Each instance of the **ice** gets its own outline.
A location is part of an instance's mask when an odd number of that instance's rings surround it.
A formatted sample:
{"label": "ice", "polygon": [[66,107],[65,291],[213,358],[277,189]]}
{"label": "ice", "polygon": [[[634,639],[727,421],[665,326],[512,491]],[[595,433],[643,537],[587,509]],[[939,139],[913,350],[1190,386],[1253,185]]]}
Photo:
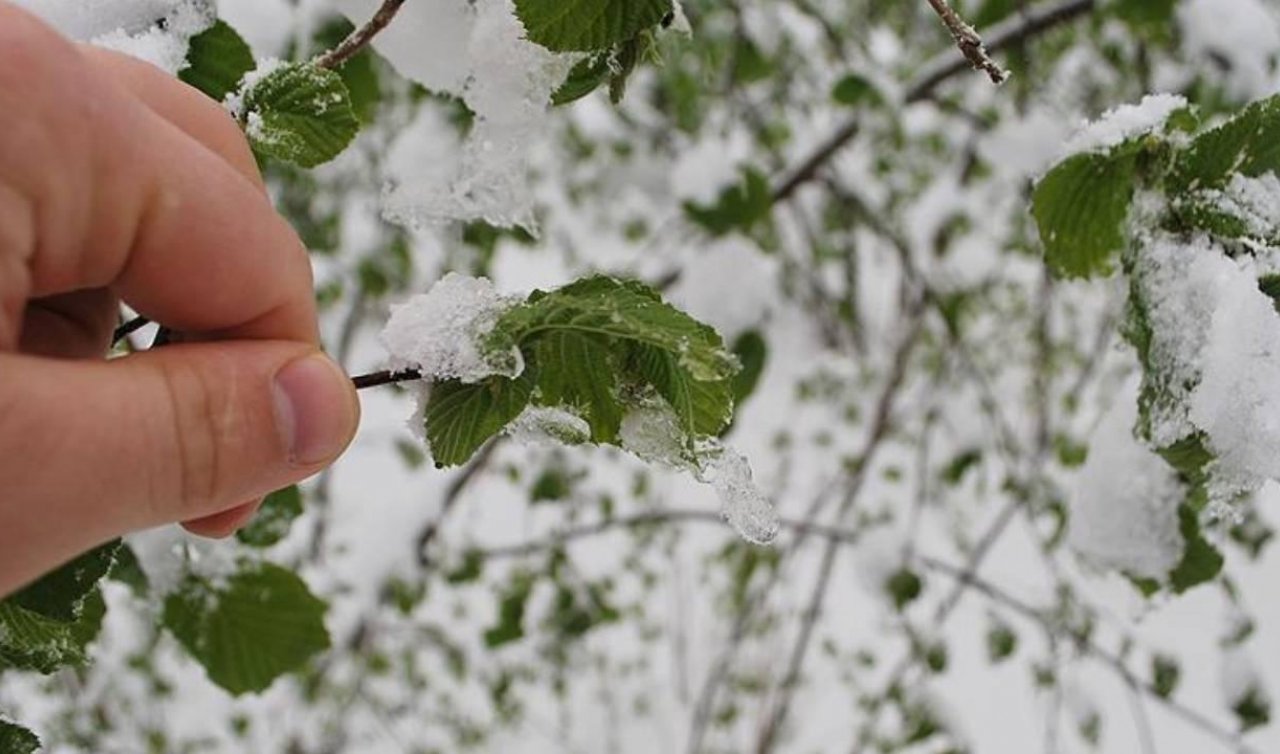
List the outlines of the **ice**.
{"label": "ice", "polygon": [[541,406],[529,406],[505,429],[506,433],[519,443],[529,445],[580,445],[591,441],[591,425],[581,417],[564,409]]}
{"label": "ice", "polygon": [[[510,0],[422,0],[406,4],[393,25],[373,44],[403,75],[434,91],[460,97],[477,118],[450,170],[431,160],[394,166],[384,196],[387,219],[404,225],[423,226],[454,220],[482,220],[498,225],[533,227],[532,197],[527,182],[528,155],[544,134],[551,96],[570,69],[573,58],[552,53],[526,40]],[[370,0],[342,0],[338,7],[356,24],[368,19],[378,4]]]}
{"label": "ice", "polygon": [[1137,416],[1137,387],[1132,383],[1117,399],[1092,436],[1087,460],[1078,478],[1070,511],[1069,541],[1078,553],[1096,566],[1121,570],[1133,576],[1163,580],[1180,560],[1184,549],[1184,541],[1179,529],[1178,508],[1187,491],[1174,470],[1163,459],[1141,443],[1133,432]]}
{"label": "ice", "polygon": [[1174,112],[1187,107],[1187,101],[1181,96],[1166,94],[1147,95],[1138,105],[1123,105],[1106,112],[1100,119],[1085,126],[1068,141],[1064,149],[1065,154],[1095,151],[1104,151],[1134,137],[1159,129]]}
{"label": "ice", "polygon": [[780,519],[774,506],[755,483],[748,460],[740,453],[717,442],[714,447],[700,454],[702,468],[698,478],[714,488],[721,502],[723,517],[743,539],[758,545],[766,545],[775,541],[780,529]]}
{"label": "ice", "polygon": [[632,408],[624,417],[619,430],[619,441],[622,448],[645,461],[679,468],[692,469],[686,444],[686,435],[674,410],[664,400],[652,395]]}
{"label": "ice", "polygon": [[214,15],[212,4],[204,0],[131,0],[107,3],[72,0],[21,0],[17,4],[30,9],[69,37],[144,60],[174,75],[185,67],[189,38],[213,25]]}
{"label": "ice", "polygon": [[392,369],[416,368],[432,380],[455,379],[472,384],[492,375],[517,376],[523,371],[523,362],[517,349],[497,354],[485,352],[483,340],[503,313],[515,303],[514,299],[500,295],[489,280],[449,273],[432,287],[428,293],[419,295],[392,309],[390,318],[381,334],[381,341],[390,355]]}

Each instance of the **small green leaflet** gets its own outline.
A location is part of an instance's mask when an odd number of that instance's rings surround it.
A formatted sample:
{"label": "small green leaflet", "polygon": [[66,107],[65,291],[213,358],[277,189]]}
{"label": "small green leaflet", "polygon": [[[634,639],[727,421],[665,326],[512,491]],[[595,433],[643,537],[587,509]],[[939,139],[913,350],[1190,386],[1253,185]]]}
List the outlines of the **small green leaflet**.
{"label": "small green leaflet", "polygon": [[521,639],[524,635],[523,624],[526,606],[534,585],[534,578],[526,573],[521,572],[514,575],[513,579],[499,598],[498,613],[498,623],[483,634],[485,645],[489,648],[495,648]]}
{"label": "small green leaflet", "polygon": [[86,646],[97,636],[106,607],[100,593],[96,589],[83,599],[78,618],[75,622],[63,622],[20,607],[9,600],[0,601],[0,665],[48,674],[66,666],[82,666],[87,660]]}
{"label": "small green leaflet", "polygon": [[80,618],[83,603],[112,568],[121,544],[120,540],[115,540],[77,557],[6,599],[13,604],[33,613],[64,623],[74,622]]}
{"label": "small green leaflet", "polygon": [[333,159],[345,149],[359,130],[359,122],[354,114],[348,90],[339,75],[309,63],[292,63],[281,65],[250,84],[243,93],[241,118],[253,148],[261,154],[303,167],[314,167]]}
{"label": "small green leaflet", "polygon": [[769,217],[773,204],[772,192],[767,176],[756,168],[746,167],[741,170],[741,180],[722,190],[715,203],[708,205],[686,202],[684,208],[686,216],[714,236],[722,236],[734,231],[747,232]]}
{"label": "small green leaflet", "polygon": [[252,521],[236,533],[236,537],[240,542],[249,546],[262,548],[269,547],[277,543],[287,535],[293,522],[303,511],[303,503],[301,493],[298,486],[294,485],[272,493],[265,499],[262,506]]}
{"label": "small green leaflet", "polygon": [[503,430],[529,406],[567,411],[587,422],[593,443],[615,444],[624,416],[647,390],[666,399],[675,411],[688,439],[716,437],[733,417],[733,377],[740,367],[715,331],[664,302],[653,288],[597,275],[550,292],[535,291],[526,301],[504,312],[487,337],[486,351],[505,354],[519,348],[526,370],[515,380],[495,376],[473,385],[448,380],[433,385],[425,413],[426,433],[436,464],[441,467],[463,464],[490,438]]}
{"label": "small green leaflet", "polygon": [[1184,504],[1178,509],[1180,527],[1185,543],[1185,549],[1182,559],[1169,576],[1169,583],[1174,592],[1180,594],[1193,587],[1216,578],[1223,568],[1224,559],[1220,552],[1206,540],[1201,531],[1198,514],[1190,505]]}
{"label": "small green leaflet", "polygon": [[32,754],[40,748],[40,741],[32,732],[22,727],[0,719],[0,754]]}
{"label": "small green leaflet", "polygon": [[187,58],[188,65],[178,75],[182,81],[196,88],[216,101],[222,102],[228,94],[235,92],[244,76],[254,69],[256,64],[251,49],[235,30],[222,20],[218,20],[211,28],[191,38]]}
{"label": "small green leaflet", "polygon": [[1126,224],[1135,188],[1137,151],[1127,143],[1108,153],[1082,153],[1069,158],[1056,166],[1037,184],[1032,197],[1032,209],[1045,250],[1046,261],[1055,274],[1069,278],[1107,275],[1112,271],[1114,259],[1126,246]]}
{"label": "small green leaflet", "polygon": [[248,566],[218,586],[190,575],[181,587],[165,600],[162,622],[194,659],[201,663],[212,681],[234,695],[263,691],[283,674],[297,670],[312,657],[330,646],[329,636],[324,624],[325,603],[313,595],[297,575],[276,565],[263,563]]}
{"label": "small green leaflet", "polygon": [[454,380],[436,383],[432,387],[425,414],[426,432],[436,467],[442,468],[459,465],[466,462],[490,438],[498,433],[521,413],[528,404],[534,388],[532,370],[527,366],[525,372],[515,380],[497,377],[475,384],[465,384]]}
{"label": "small green leaflet", "polygon": [[1186,149],[1179,153],[1169,180],[1168,192],[1170,196],[1178,196],[1189,190],[1216,188],[1226,185],[1233,174],[1255,177],[1274,171],[1280,171],[1280,95],[1252,103],[1239,114],[1219,127],[1197,136]]}
{"label": "small green leaflet", "polygon": [[641,32],[658,26],[673,10],[671,0],[515,0],[516,10],[530,40],[552,51],[559,52],[589,52],[602,51],[637,37]]}

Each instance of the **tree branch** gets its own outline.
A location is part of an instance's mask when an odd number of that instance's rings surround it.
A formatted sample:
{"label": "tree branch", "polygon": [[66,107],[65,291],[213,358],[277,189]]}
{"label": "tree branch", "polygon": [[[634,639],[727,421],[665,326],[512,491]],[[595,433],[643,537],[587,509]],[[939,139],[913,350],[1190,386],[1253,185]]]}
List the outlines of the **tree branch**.
{"label": "tree branch", "polygon": [[404,4],[405,0],[384,0],[372,18],[363,26],[356,29],[335,48],[318,56],[314,61],[315,66],[332,70],[340,67],[362,51],[384,29],[389,25]]}
{"label": "tree branch", "polygon": [[[1035,37],[1090,12],[1095,8],[1097,0],[1051,0],[1013,16],[990,30],[986,45],[987,52],[997,52]],[[772,196],[774,204],[790,198],[798,188],[807,183],[842,149],[855,138],[861,127],[857,116],[850,118],[829,137],[815,148],[775,189]],[[949,49],[925,65],[922,71],[908,87],[903,98],[903,104],[911,104],[927,99],[940,84],[969,68],[969,60]]]}
{"label": "tree branch", "polygon": [[1000,67],[990,56],[980,36],[972,26],[962,19],[946,0],[928,0],[929,4],[939,16],[951,35],[958,48],[974,69],[985,72],[994,84],[1001,85],[1006,82],[1010,75],[1008,71]]}
{"label": "tree branch", "polygon": [[414,369],[407,369],[397,371],[385,370],[363,375],[353,376],[352,381],[358,391],[370,388],[422,380],[424,375],[418,370]]}

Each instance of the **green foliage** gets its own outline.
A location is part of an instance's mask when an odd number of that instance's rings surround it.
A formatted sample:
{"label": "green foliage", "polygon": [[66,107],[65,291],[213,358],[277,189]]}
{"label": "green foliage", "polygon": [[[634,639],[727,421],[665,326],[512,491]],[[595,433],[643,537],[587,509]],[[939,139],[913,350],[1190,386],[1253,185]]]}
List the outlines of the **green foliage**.
{"label": "green foliage", "polygon": [[99,582],[111,570],[121,543],[116,539],[72,560],[6,599],[14,605],[41,616],[65,623],[73,623],[80,618],[83,605],[87,597],[95,591]]}
{"label": "green foliage", "polygon": [[527,365],[524,373],[515,380],[495,377],[476,384],[467,384],[454,380],[433,384],[425,415],[426,434],[436,466],[440,468],[459,465],[467,461],[488,440],[518,416],[528,404],[533,392],[536,369]]}
{"label": "green foliage", "polygon": [[900,611],[920,597],[923,590],[923,582],[919,575],[909,569],[903,568],[893,573],[886,581],[884,587],[886,592],[891,598],[895,608]]}
{"label": "green foliage", "polygon": [[296,484],[277,491],[268,496],[252,521],[236,533],[236,538],[242,543],[253,547],[264,548],[274,545],[287,536],[293,522],[303,511],[303,502],[301,492]]}
{"label": "green foliage", "polygon": [[754,168],[742,168],[740,181],[727,187],[722,191],[714,204],[704,206],[688,201],[684,206],[686,215],[713,236],[722,236],[734,231],[749,232],[758,224],[768,218],[773,205],[772,192],[767,175]]}
{"label": "green foliage", "polygon": [[1136,170],[1136,155],[1133,149],[1119,149],[1109,154],[1089,153],[1075,155],[1056,166],[1036,186],[1032,199],[1033,211],[1045,249],[1046,262],[1056,274],[1068,278],[1107,275],[1113,270],[1115,258],[1126,246],[1125,226],[1135,188]]}
{"label": "green foliage", "polygon": [[732,350],[741,365],[741,369],[732,380],[731,389],[734,405],[740,405],[755,392],[768,360],[768,344],[759,330],[749,330],[738,336],[732,344]]}
{"label": "green foliage", "polygon": [[1016,652],[1018,641],[1018,637],[1012,627],[1000,621],[988,629],[986,636],[986,645],[988,658],[993,663],[998,663],[1008,659]]}
{"label": "green foliage", "polygon": [[1201,530],[1198,513],[1189,505],[1184,504],[1178,509],[1180,530],[1185,542],[1185,549],[1182,559],[1170,574],[1170,586],[1176,593],[1181,593],[1193,587],[1216,578],[1223,568],[1224,560],[1220,552],[1206,540]]}
{"label": "green foliage", "polygon": [[524,572],[518,572],[499,598],[498,615],[498,623],[485,632],[483,637],[486,647],[495,648],[524,638],[524,617],[527,603],[536,580],[529,574]]}
{"label": "green foliage", "polygon": [[40,748],[40,741],[31,731],[19,726],[0,719],[0,754],[32,754]]}
{"label": "green foliage", "polygon": [[242,109],[239,115],[254,149],[260,154],[304,167],[314,167],[333,159],[345,149],[359,130],[359,123],[353,110],[348,90],[338,74],[307,63],[288,63],[271,70],[248,85],[242,93]]}
{"label": "green foliage", "polygon": [[591,442],[616,445],[623,416],[648,387],[670,403],[690,440],[719,435],[733,415],[732,379],[739,367],[715,331],[667,304],[654,290],[640,283],[595,276],[550,292],[535,291],[527,300],[504,313],[487,337],[486,347],[491,354],[502,355],[518,349],[526,366],[518,378],[492,377],[474,385],[450,380],[434,384],[425,414],[427,436],[438,467],[460,465],[530,405],[567,410],[588,422]]}
{"label": "green foliage", "polygon": [[0,665],[48,674],[66,666],[79,666],[87,662],[87,646],[97,635],[106,608],[100,594],[96,590],[83,600],[78,619],[70,622],[60,621],[23,608],[8,600],[0,601]]}
{"label": "green foliage", "polygon": [[1253,686],[1233,705],[1232,710],[1235,714],[1239,723],[1239,728],[1242,733],[1269,724],[1271,716],[1271,707],[1269,698],[1261,688]]}
{"label": "green foliage", "polygon": [[192,575],[165,601],[162,622],[193,658],[203,666],[212,681],[234,695],[264,691],[281,675],[301,668],[312,656],[329,648],[329,636],[324,624],[325,603],[310,593],[305,583],[296,575],[276,565],[264,563],[246,567],[219,585]]}
{"label": "green foliage", "polygon": [[1176,658],[1162,654],[1152,656],[1151,686],[1155,693],[1162,699],[1167,699],[1171,697],[1178,687],[1181,677],[1181,670]]}
{"label": "green foliage", "polygon": [[254,69],[256,65],[251,49],[235,30],[222,20],[218,20],[212,27],[190,39],[186,68],[179,73],[179,78],[219,102],[238,89],[243,77]]}
{"label": "green foliage", "polygon": [[849,74],[840,79],[834,86],[832,90],[832,99],[836,102],[851,107],[856,107],[864,105],[877,105],[883,103],[883,96],[878,89],[869,79],[857,74]]}
{"label": "green foliage", "polygon": [[1195,138],[1188,147],[1179,153],[1170,176],[1168,191],[1172,197],[1189,190],[1219,188],[1227,184],[1233,175],[1238,174],[1250,177],[1256,177],[1280,169],[1280,96],[1275,96],[1252,104],[1222,125]]}
{"label": "green foliage", "polygon": [[632,39],[644,31],[658,26],[673,10],[671,0],[516,0],[516,10],[530,40],[550,50],[560,52],[591,52],[603,50]]}

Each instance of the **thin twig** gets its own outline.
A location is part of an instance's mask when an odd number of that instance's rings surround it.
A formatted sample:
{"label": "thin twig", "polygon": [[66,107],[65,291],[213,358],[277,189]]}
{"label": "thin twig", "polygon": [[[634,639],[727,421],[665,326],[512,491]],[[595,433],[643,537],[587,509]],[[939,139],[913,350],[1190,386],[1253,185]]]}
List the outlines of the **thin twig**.
{"label": "thin twig", "polygon": [[[992,28],[987,36],[986,49],[993,53],[1021,43],[1086,14],[1095,8],[1098,0],[1052,0],[1029,9]],[[772,195],[774,204],[787,200],[802,186],[811,181],[827,163],[856,137],[860,130],[860,116],[855,115],[841,125],[793,169],[776,187]],[[969,68],[969,61],[951,49],[924,65],[922,71],[907,88],[902,100],[905,105],[927,100],[939,85]]]}
{"label": "thin twig", "polygon": [[939,16],[959,49],[975,70],[985,72],[994,84],[1000,85],[1006,82],[1010,75],[1008,71],[999,66],[990,56],[980,36],[972,26],[962,19],[946,0],[928,0],[929,4]]}
{"label": "thin twig", "polygon": [[406,369],[397,371],[385,370],[368,374],[354,376],[351,378],[357,390],[362,390],[370,388],[422,380],[424,375],[417,369]]}
{"label": "thin twig", "polygon": [[115,329],[112,339],[112,347],[116,346],[130,335],[136,332],[152,322],[144,317],[138,316],[122,324]]}
{"label": "thin twig", "polygon": [[406,0],[385,0],[368,23],[355,30],[336,47],[322,54],[315,59],[314,64],[319,67],[332,70],[340,67],[367,47],[378,34],[389,25]]}
{"label": "thin twig", "polygon": [[431,566],[430,548],[448,516],[452,511],[468,486],[489,464],[502,440],[501,435],[489,441],[468,463],[448,487],[443,497],[439,513],[423,527],[416,539],[415,550],[420,565],[424,568]]}

